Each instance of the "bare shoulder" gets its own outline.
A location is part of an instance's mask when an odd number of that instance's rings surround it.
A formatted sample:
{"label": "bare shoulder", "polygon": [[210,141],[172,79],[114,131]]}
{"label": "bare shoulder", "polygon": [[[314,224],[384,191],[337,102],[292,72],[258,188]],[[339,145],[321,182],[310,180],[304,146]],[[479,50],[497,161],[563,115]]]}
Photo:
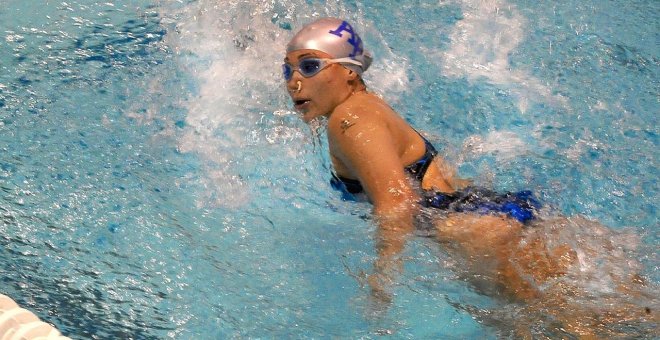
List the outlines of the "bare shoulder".
{"label": "bare shoulder", "polygon": [[337,107],[329,117],[328,126],[328,131],[331,136],[340,138],[343,136],[348,137],[366,129],[372,129],[382,127],[386,127],[387,123],[386,117],[391,114],[391,109],[383,100],[376,96],[371,94],[364,94],[351,98]]}
{"label": "bare shoulder", "polygon": [[363,160],[372,160],[375,154],[382,158],[383,152],[393,150],[392,145],[393,138],[389,127],[390,123],[389,114],[386,110],[390,107],[377,97],[370,95],[362,95],[357,98],[352,98],[336,108],[330,116],[328,122],[328,138],[331,155],[353,170],[367,166],[360,165]]}

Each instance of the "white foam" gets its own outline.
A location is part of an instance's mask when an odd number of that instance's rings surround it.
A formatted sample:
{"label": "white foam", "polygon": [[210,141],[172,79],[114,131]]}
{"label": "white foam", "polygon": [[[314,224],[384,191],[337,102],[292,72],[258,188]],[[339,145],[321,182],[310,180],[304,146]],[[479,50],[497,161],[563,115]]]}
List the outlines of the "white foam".
{"label": "white foam", "polygon": [[554,95],[549,87],[524,70],[512,68],[508,60],[510,53],[515,50],[524,39],[526,21],[525,17],[518,12],[515,6],[503,0],[463,0],[463,19],[456,24],[450,36],[451,44],[448,50],[436,53],[440,59],[443,75],[450,77],[466,77],[471,81],[486,79],[491,83],[507,87],[513,97],[517,99],[518,108],[524,113],[528,109],[530,102],[542,101],[551,104],[566,107],[566,99],[558,95]]}
{"label": "white foam", "polygon": [[163,14],[177,28],[166,36],[166,42],[177,54],[182,67],[188,71],[197,84],[197,94],[181,104],[187,109],[184,134],[178,141],[178,148],[180,152],[197,154],[206,164],[205,175],[200,184],[205,188],[197,205],[237,206],[248,202],[246,184],[240,175],[241,160],[240,151],[248,142],[250,132],[264,113],[271,113],[286,106],[284,85],[278,72],[287,38],[282,29],[272,22],[269,13],[273,8],[273,3],[257,2],[251,5],[240,3],[219,3],[215,1],[200,1],[177,8],[170,8],[169,12]]}
{"label": "white foam", "polygon": [[369,41],[368,49],[379,51],[373,64],[364,75],[365,81],[371,92],[387,95],[387,102],[393,103],[397,101],[405,94],[409,94],[411,86],[408,75],[410,71],[410,66],[408,60],[403,56],[394,53],[392,48],[389,46],[387,38],[375,27],[368,25],[365,27],[360,27],[365,29],[363,36],[368,37]]}
{"label": "white foam", "polygon": [[515,133],[508,131],[493,131],[485,136],[473,135],[465,139],[463,146],[463,153],[476,156],[488,154],[495,155],[497,160],[501,162],[505,162],[515,158],[528,152],[528,145],[518,137]]}
{"label": "white foam", "polygon": [[[195,81],[198,90],[195,96],[182,103],[187,112],[183,136],[178,138],[178,150],[185,153],[196,153],[207,165],[205,178],[199,181],[206,191],[199,200],[206,204],[222,205],[229,200],[234,205],[247,202],[246,184],[240,174],[245,169],[241,153],[250,140],[267,145],[290,143],[287,150],[277,150],[279,158],[299,158],[308,133],[300,126],[273,123],[287,120],[286,116],[294,114],[287,109],[291,106],[280,71],[286,44],[295,31],[314,18],[324,16],[337,16],[347,18],[359,26],[364,40],[367,34],[380,44],[382,50],[389,51],[379,31],[363,20],[359,11],[349,11],[341,4],[310,4],[303,1],[265,2],[222,2],[202,0],[194,3],[161,8],[163,23],[175,27],[165,36],[165,42],[177,55],[183,69],[187,70]],[[365,79],[371,88],[379,92],[387,92],[388,97],[407,91],[406,60],[388,51],[365,75]],[[281,29],[280,24],[292,25],[291,30]],[[147,112],[146,119],[154,118],[153,112]],[[222,199],[231,196],[232,200]]]}

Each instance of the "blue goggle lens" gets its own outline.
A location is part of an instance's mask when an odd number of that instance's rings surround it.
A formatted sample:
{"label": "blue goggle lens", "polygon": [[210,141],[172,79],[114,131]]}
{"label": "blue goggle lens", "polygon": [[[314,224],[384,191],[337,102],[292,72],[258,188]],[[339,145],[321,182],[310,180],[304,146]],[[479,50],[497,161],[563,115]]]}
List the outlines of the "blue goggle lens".
{"label": "blue goggle lens", "polygon": [[286,64],[286,63],[282,65],[283,75],[285,79],[287,81],[291,79],[293,72],[293,71],[292,67],[288,64]]}
{"label": "blue goggle lens", "polygon": [[283,71],[283,75],[286,81],[290,80],[295,70],[298,70],[304,78],[310,77],[316,74],[322,70],[324,65],[323,60],[319,59],[310,58],[299,61],[297,69],[286,63],[282,65]]}

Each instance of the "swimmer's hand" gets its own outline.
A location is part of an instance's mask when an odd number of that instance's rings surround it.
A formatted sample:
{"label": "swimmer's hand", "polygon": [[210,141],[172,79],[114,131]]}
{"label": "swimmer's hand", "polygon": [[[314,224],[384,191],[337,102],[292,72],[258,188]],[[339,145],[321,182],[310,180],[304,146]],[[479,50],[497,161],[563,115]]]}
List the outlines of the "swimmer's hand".
{"label": "swimmer's hand", "polygon": [[392,301],[392,294],[387,287],[391,286],[392,282],[391,278],[387,278],[384,274],[376,272],[368,276],[368,281],[370,289],[371,297],[376,304],[383,306],[389,305]]}
{"label": "swimmer's hand", "polygon": [[381,258],[374,263],[374,273],[368,276],[367,280],[370,290],[368,310],[368,317],[376,319],[381,317],[386,314],[393,300],[392,288],[395,283],[396,277],[400,276],[402,269],[402,264],[400,260],[383,259]]}
{"label": "swimmer's hand", "polygon": [[450,185],[454,190],[454,191],[458,191],[473,185],[473,180],[456,177],[451,177],[448,181]]}
{"label": "swimmer's hand", "polygon": [[403,260],[398,255],[392,256],[382,256],[377,259],[374,264],[374,272],[367,278],[370,290],[370,296],[378,310],[387,310],[393,299],[392,288],[396,283],[397,279],[402,275],[403,269]]}
{"label": "swimmer's hand", "polygon": [[446,162],[445,160],[440,157],[436,157],[432,166],[428,168],[426,173],[422,182],[422,188],[426,190],[432,190],[445,193],[450,193],[461,190],[472,185],[473,181],[471,180],[458,177],[455,167]]}

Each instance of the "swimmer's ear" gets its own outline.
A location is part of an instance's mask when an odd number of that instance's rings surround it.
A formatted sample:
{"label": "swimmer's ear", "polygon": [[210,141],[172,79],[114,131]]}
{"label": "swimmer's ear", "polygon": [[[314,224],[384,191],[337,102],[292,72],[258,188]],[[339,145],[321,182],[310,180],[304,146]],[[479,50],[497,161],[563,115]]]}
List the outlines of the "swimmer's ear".
{"label": "swimmer's ear", "polygon": [[349,79],[352,81],[356,79],[357,77],[357,72],[352,71],[354,70],[348,69],[349,72],[348,73]]}

